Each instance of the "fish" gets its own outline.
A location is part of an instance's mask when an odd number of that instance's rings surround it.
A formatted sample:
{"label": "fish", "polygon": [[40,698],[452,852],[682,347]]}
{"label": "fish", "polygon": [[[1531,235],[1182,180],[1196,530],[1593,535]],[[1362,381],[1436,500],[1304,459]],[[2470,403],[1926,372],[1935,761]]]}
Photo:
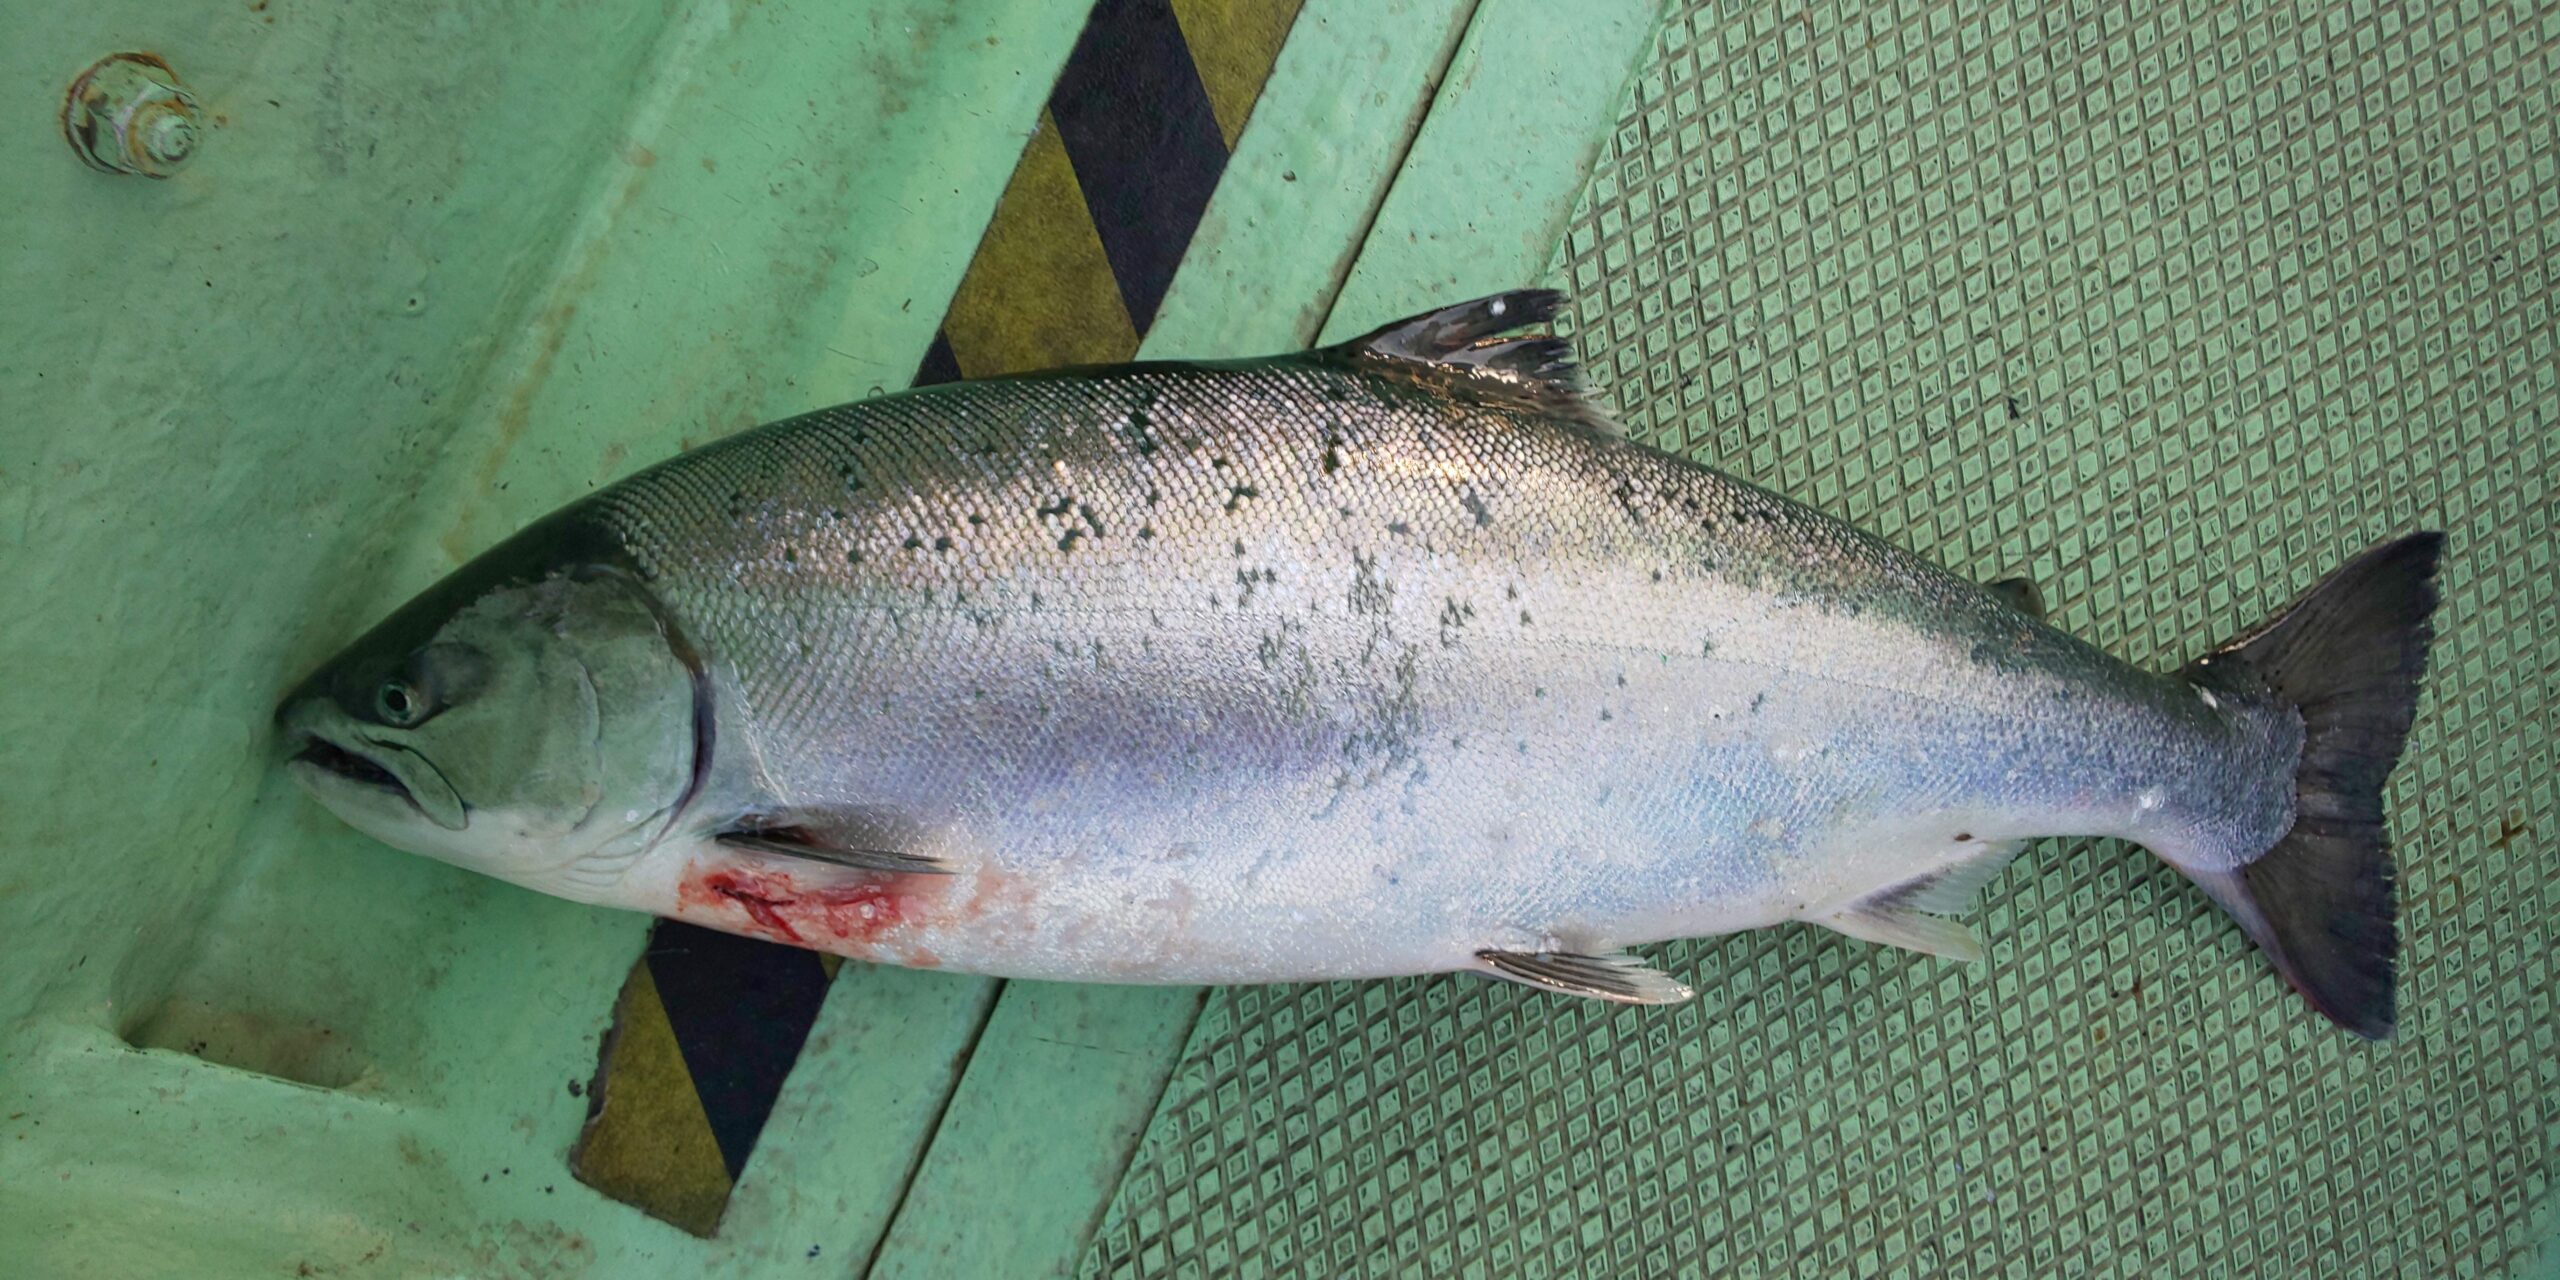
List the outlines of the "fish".
{"label": "fish", "polygon": [[1348,342],[1269,358],[1088,367],[914,389],[757,427],[652,465],[532,523],[393,611],[281,699],[276,733],[291,774],[329,810],[380,841],[554,895],[879,963],[1026,979],[1139,983],[1289,983],[1464,972],[1626,1005],[1680,1002],[1693,990],[1631,949],[1794,923],[1956,960],[1984,954],[1960,917],[2031,840],[2105,836],[2148,851],[2201,888],[2320,1015],[2369,1039],[2393,1032],[2398,932],[2384,787],[2417,715],[2444,535],[2419,530],[2358,554],[2269,619],[2168,672],[2141,669],[2051,625],[2027,583],[1980,584],[1771,491],[1627,437],[1582,388],[1552,290],[1514,290],[1409,317]]}

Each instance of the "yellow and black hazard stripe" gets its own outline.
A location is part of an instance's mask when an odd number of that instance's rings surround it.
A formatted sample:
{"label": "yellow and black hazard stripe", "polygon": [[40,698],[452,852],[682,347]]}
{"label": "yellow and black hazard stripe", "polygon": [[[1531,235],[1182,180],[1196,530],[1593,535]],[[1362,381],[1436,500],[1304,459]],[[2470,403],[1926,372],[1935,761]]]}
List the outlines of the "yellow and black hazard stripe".
{"label": "yellow and black hazard stripe", "polygon": [[590,1118],[570,1162],[579,1180],[698,1235],[711,1235],[822,1003],[839,958],[661,920],[623,987],[590,1094]]}
{"label": "yellow and black hazard stripe", "polygon": [[1088,19],[917,376],[918,384],[1132,358],[1156,315],[1298,9],[1295,0],[1102,0]]}
{"label": "yellow and black hazard stripe", "polygon": [[[1098,0],[1085,24],[918,373],[917,384],[1132,358],[1153,321],[1298,11],[1300,0]],[[711,1235],[817,1015],[837,962],[832,957],[661,920],[623,988],[590,1095],[590,1119],[570,1162],[579,1180],[696,1234]]]}

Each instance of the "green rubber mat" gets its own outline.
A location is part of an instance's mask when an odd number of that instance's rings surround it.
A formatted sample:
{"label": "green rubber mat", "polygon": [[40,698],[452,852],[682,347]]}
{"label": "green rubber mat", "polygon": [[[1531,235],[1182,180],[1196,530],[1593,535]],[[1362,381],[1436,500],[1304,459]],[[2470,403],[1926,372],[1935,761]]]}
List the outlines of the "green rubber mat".
{"label": "green rubber mat", "polygon": [[1991,959],[1969,968],[1794,928],[1665,948],[1700,998],[1671,1010],[1614,1009],[1461,978],[1216,992],[1081,1270],[1088,1277],[1276,1275],[2457,1276],[2531,1271],[2552,1231],[2548,1167],[2560,1129],[2554,688],[2560,680],[2560,547],[2553,521],[2560,385],[2552,312],[2560,218],[2560,9],[2522,5],[2041,5],[1716,5],[1671,14],[1556,260],[1594,379],[1635,433],[1801,497],[1970,574],[2032,574],[2065,627],[2143,663],[2169,665],[2255,622],[2368,542],[2418,526],[2452,532],[2431,694],[2393,791],[2405,934],[2400,1037],[2366,1045],[2314,1016],[2198,892],[2141,852],[2110,842],[2046,842],[2003,877],[1973,921]]}

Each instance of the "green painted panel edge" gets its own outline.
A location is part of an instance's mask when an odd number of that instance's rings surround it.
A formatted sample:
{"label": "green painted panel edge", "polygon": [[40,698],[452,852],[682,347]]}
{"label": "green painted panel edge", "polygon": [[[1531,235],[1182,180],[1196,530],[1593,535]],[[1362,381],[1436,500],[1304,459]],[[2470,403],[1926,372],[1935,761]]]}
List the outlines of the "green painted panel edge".
{"label": "green painted panel edge", "polygon": [[1036,1276],[1070,1272],[1156,1105],[1198,1011],[1200,989],[1081,985],[1017,981],[1008,983],[894,1224],[867,1274],[875,1277]]}
{"label": "green painted panel edge", "polygon": [[1627,83],[1661,16],[1658,0],[1609,0],[1561,6],[1530,0],[1486,0],[1477,9],[1468,34],[1323,331],[1325,341],[1343,340],[1390,320],[1458,300],[1534,283],[1548,271],[1594,159],[1613,124]]}
{"label": "green painted panel edge", "polygon": [[819,1263],[825,1274],[858,1274],[887,1234],[920,1162],[933,1143],[964,1067],[981,1050],[994,999],[1010,984],[850,961],[840,970],[735,1192],[719,1232],[705,1276],[751,1276],[781,1265]]}

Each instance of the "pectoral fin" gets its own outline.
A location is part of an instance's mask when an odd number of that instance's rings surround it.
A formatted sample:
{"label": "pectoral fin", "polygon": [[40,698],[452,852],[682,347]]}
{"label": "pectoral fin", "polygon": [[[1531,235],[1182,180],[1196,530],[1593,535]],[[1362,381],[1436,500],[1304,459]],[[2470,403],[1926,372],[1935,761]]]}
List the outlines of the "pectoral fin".
{"label": "pectoral fin", "polygon": [[1630,1004],[1673,1004],[1691,999],[1694,993],[1689,987],[1621,952],[1594,956],[1560,952],[1519,952],[1488,949],[1475,953],[1491,975],[1550,992]]}
{"label": "pectoral fin", "polygon": [[859,807],[839,809],[801,808],[744,818],[717,834],[714,840],[726,847],[865,870],[913,874],[950,874],[955,868],[925,847],[928,833],[919,825],[877,810]]}

